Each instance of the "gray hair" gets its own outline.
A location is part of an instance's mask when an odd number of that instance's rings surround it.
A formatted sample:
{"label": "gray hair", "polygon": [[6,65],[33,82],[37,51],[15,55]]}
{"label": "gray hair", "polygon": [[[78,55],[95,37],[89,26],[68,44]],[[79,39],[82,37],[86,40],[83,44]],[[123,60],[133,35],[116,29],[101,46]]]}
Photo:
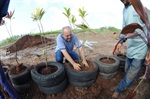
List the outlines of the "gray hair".
{"label": "gray hair", "polygon": [[64,29],[66,29],[70,30],[71,33],[72,31],[72,30],[70,26],[66,26],[62,28],[62,35],[64,33]]}

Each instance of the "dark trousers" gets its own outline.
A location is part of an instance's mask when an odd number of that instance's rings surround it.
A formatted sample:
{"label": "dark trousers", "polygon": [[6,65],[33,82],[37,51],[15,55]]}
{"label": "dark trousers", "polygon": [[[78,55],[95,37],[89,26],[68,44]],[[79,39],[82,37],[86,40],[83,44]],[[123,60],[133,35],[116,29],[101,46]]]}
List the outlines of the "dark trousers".
{"label": "dark trousers", "polygon": [[[64,56],[60,50],[59,50],[55,53],[56,57],[55,55],[56,61],[56,62],[63,63],[63,60]],[[71,57],[73,60],[79,60],[79,56],[76,52],[72,51],[69,53],[68,53]]]}

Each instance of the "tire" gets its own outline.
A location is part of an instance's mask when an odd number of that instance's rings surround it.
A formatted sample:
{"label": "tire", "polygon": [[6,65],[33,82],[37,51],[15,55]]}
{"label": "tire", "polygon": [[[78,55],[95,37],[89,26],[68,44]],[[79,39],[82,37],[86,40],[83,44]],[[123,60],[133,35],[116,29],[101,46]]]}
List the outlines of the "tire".
{"label": "tire", "polygon": [[57,62],[50,62],[49,61],[48,66],[52,66],[50,65],[55,66],[57,67],[57,71],[53,73],[45,75],[38,73],[38,71],[41,67],[45,66],[45,63],[41,63],[36,66],[31,70],[31,74],[32,78],[36,84],[37,84],[42,87],[49,87],[57,85],[65,79],[65,72],[64,68],[62,64]]}
{"label": "tire", "polygon": [[126,67],[125,66],[126,58],[125,59],[118,57],[121,56],[127,57],[126,56],[126,54],[121,53],[117,53],[114,55],[120,62],[119,66],[122,68]]}
{"label": "tire", "polygon": [[58,76],[57,77],[55,80],[41,81],[38,80],[34,78],[32,78],[35,83],[40,86],[45,87],[49,87],[54,86],[62,82],[65,78],[65,71],[64,71]]}
{"label": "tire", "polygon": [[101,75],[106,79],[111,79],[118,73],[116,72],[108,74],[104,73],[100,73],[100,75]]}
{"label": "tire", "polygon": [[71,80],[69,80],[69,82],[72,86],[82,88],[91,86],[95,81],[95,79],[93,79],[93,80],[85,82],[79,82]]}
{"label": "tire", "polygon": [[67,89],[68,82],[66,78],[64,81],[63,81],[59,84],[55,86],[50,87],[46,87],[38,86],[41,91],[46,94],[57,94],[62,92],[65,91],[66,87]]}
{"label": "tire", "polygon": [[94,79],[96,79],[96,78],[98,74],[98,67],[96,63],[94,62],[92,62],[93,66],[94,66],[94,70],[92,71],[81,71],[73,70],[75,69],[71,68],[71,64],[69,64],[71,63],[67,64],[67,75],[70,81],[73,80],[71,81],[80,82],[85,82],[90,81]]}
{"label": "tire", "polygon": [[112,56],[110,56],[108,57],[112,59],[116,61],[115,62],[111,64],[104,63],[98,60],[105,58],[109,58],[106,56],[99,56],[97,57],[96,57],[95,61],[97,64],[99,68],[99,71],[102,73],[110,74],[116,72],[118,70],[119,66],[119,61],[116,57]]}
{"label": "tire", "polygon": [[[13,84],[17,85],[21,85],[26,83],[30,81],[31,80],[31,76],[30,71],[28,68],[28,67],[25,66],[26,68],[27,69],[19,74],[13,74],[11,75],[8,73],[10,79]],[[10,71],[13,69],[15,68],[11,68]],[[23,66],[24,66],[24,65],[23,64]]]}
{"label": "tire", "polygon": [[31,86],[30,82],[27,82],[27,83],[19,85],[12,84],[15,89],[18,93],[27,93],[29,90]]}

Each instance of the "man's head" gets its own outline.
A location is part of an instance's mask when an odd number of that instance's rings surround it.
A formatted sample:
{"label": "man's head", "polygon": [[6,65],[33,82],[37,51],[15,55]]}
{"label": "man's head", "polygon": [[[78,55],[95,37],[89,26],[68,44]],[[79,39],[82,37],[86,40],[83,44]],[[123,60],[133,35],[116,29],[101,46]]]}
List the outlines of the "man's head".
{"label": "man's head", "polygon": [[126,7],[127,7],[131,4],[130,0],[120,0],[125,6]]}
{"label": "man's head", "polygon": [[62,34],[66,41],[70,41],[71,40],[72,32],[71,28],[68,26],[66,26],[62,28]]}

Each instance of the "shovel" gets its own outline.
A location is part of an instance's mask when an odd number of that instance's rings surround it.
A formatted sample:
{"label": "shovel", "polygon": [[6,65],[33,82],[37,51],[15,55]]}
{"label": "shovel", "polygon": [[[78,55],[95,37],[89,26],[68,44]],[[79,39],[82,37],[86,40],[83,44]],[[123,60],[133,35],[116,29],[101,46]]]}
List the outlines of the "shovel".
{"label": "shovel", "polygon": [[136,97],[136,92],[138,88],[146,77],[147,72],[148,68],[148,66],[146,66],[146,70],[144,75],[139,83],[135,89],[128,94],[125,98],[126,99],[133,99],[134,97],[135,95]]}

